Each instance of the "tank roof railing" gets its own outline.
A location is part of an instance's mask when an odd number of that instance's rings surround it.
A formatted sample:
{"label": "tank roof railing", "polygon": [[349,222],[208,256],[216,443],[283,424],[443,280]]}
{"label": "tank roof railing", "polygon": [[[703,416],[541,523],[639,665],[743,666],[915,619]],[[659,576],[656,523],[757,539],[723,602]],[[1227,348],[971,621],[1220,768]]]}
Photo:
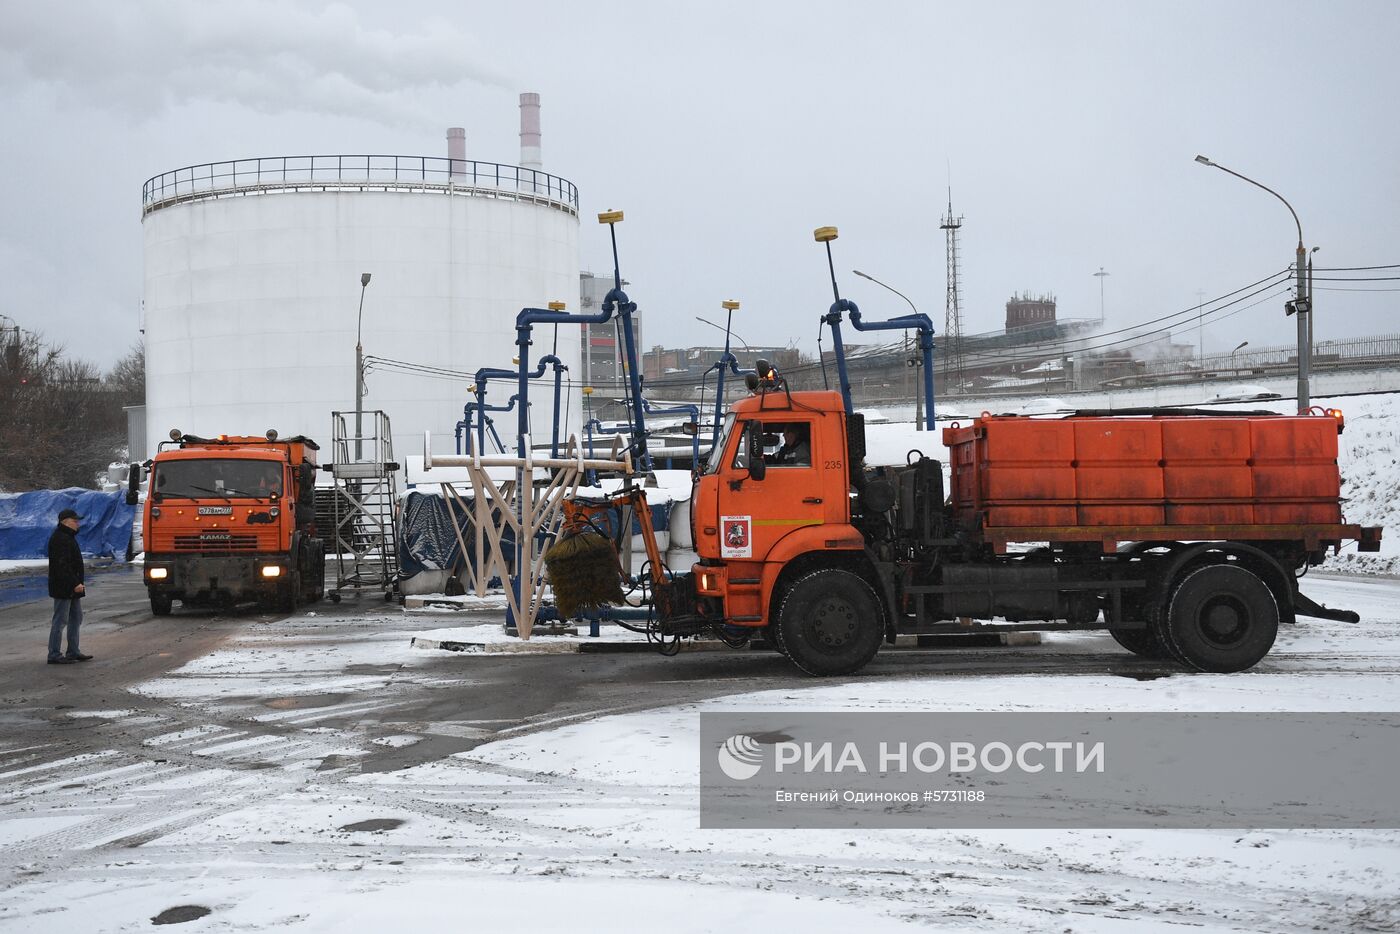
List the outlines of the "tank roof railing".
{"label": "tank roof railing", "polygon": [[441,157],[374,155],[316,155],[251,158],[183,167],[148,179],[143,187],[143,215],[179,203],[232,196],[295,190],[338,191],[373,191],[410,190],[470,194],[511,199],[547,205],[577,216],[579,203],[577,187],[565,179],[541,171],[513,165]]}

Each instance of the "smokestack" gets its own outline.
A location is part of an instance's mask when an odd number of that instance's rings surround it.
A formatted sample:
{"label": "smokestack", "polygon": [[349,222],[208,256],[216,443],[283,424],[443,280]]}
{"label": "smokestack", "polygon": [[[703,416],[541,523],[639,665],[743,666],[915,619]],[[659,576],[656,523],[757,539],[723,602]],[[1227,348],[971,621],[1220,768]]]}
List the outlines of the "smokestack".
{"label": "smokestack", "polygon": [[450,175],[455,178],[465,174],[466,149],[465,144],[465,129],[461,127],[449,127],[446,133],[446,137],[448,145],[448,157],[450,161]]}
{"label": "smokestack", "polygon": [[520,166],[527,169],[542,170],[540,119],[540,94],[533,92],[524,92],[519,95],[520,119],[520,143],[521,147]]}

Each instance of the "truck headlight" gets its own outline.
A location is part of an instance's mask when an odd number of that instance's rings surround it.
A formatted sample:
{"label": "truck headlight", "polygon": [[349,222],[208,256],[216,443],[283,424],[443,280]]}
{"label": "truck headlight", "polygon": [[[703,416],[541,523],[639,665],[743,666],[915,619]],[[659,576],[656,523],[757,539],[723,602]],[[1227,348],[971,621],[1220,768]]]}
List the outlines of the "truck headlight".
{"label": "truck headlight", "polygon": [[263,566],[261,569],[261,573],[264,578],[274,578],[280,576],[281,570],[280,566],[272,565],[274,566]]}
{"label": "truck headlight", "polygon": [[168,572],[166,568],[160,567],[148,568],[147,573],[148,577],[153,580],[163,580],[167,578]]}

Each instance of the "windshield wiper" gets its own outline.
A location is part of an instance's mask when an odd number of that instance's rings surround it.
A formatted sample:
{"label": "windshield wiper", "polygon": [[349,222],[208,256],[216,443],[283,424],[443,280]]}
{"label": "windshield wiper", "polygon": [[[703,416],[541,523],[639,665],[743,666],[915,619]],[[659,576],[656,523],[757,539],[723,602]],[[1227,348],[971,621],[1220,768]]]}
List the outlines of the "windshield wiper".
{"label": "windshield wiper", "polygon": [[226,499],[228,497],[224,490],[213,489],[201,486],[191,485],[189,489],[202,491],[216,495]]}

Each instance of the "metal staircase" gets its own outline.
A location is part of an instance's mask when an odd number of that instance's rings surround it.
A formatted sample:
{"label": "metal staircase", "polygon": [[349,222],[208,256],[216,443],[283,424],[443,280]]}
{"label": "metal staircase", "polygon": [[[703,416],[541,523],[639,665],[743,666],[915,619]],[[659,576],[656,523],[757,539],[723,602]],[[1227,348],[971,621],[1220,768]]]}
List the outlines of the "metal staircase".
{"label": "metal staircase", "polygon": [[[398,578],[397,524],[399,505],[397,477],[399,466],[393,455],[389,416],[384,411],[364,411],[360,420],[354,412],[332,412],[332,474],[334,481],[331,509],[332,546],[336,557],[336,582],[328,597],[338,603],[343,591],[380,591],[387,601],[396,595]],[[352,429],[357,420],[369,431],[360,434]]]}

